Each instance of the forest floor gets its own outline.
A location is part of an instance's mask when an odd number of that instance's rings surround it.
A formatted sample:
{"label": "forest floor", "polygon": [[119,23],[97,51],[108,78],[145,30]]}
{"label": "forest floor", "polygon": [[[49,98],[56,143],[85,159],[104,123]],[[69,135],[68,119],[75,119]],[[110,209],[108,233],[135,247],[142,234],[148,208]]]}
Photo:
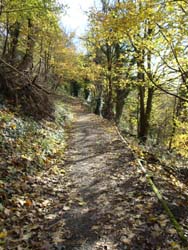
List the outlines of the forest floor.
{"label": "forest floor", "polygon": [[[74,103],[75,120],[70,131],[70,143],[67,151],[66,164],[68,164],[69,173],[66,178],[70,184],[69,195],[69,203],[64,217],[65,221],[65,228],[68,235],[59,246],[66,250],[108,250],[124,249],[139,250],[152,250],[183,249],[177,236],[176,232],[151,188],[147,183],[142,171],[136,162],[135,157],[131,151],[121,140],[114,126],[107,121],[99,117],[84,110],[82,105],[78,103]],[[187,218],[188,213],[185,202],[185,196],[180,194],[177,190],[163,173],[155,179],[163,190],[172,201],[171,208],[178,218]]]}
{"label": "forest floor", "polygon": [[[8,249],[63,250],[170,250],[187,249],[181,242],[173,226],[160,203],[151,188],[147,183],[146,178],[136,162],[136,159],[131,150],[121,140],[114,126],[107,121],[87,111],[87,108],[76,99],[71,99],[70,104],[74,117],[71,127],[67,128],[68,144],[62,162],[58,162],[47,170],[40,171],[40,174],[24,175],[24,183],[19,194],[22,198],[17,195],[10,201],[15,203],[12,209],[10,202],[5,203],[4,207],[0,208],[3,212],[2,218],[6,220],[0,236],[2,240],[0,249]],[[187,179],[182,181],[167,173],[157,164],[150,164],[150,169],[153,173],[155,182],[163,194],[176,218],[186,228],[188,218]],[[56,158],[60,157],[57,153]],[[15,183],[15,189],[18,188]]]}

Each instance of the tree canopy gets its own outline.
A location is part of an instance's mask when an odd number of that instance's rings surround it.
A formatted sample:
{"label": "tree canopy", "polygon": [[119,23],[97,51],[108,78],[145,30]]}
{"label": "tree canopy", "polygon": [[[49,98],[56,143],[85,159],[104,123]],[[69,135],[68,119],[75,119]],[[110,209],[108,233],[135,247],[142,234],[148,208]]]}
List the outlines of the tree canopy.
{"label": "tree canopy", "polygon": [[[91,57],[97,64],[102,66],[101,73],[104,78],[102,83],[104,102],[104,108],[103,113],[105,117],[116,120],[119,124],[124,108],[128,114],[124,116],[127,128],[131,134],[137,134],[140,140],[144,143],[149,137],[155,143],[159,143],[181,151],[180,147],[177,147],[179,141],[186,137],[183,127],[185,128],[187,103],[187,59],[186,55],[187,47],[187,1],[133,1],[101,1],[101,8],[94,8],[89,12],[90,30],[86,38]],[[129,103],[134,103],[131,108]]]}
{"label": "tree canopy", "polygon": [[39,249],[43,250],[64,249],[105,249],[186,250],[188,245],[188,213],[187,209],[188,201],[188,79],[188,0],[98,0],[97,5],[87,11],[88,25],[86,33],[81,37],[84,47],[80,48],[74,40],[78,38],[74,32],[67,32],[62,23],[61,15],[66,13],[67,6],[57,0],[0,0],[0,249]]}

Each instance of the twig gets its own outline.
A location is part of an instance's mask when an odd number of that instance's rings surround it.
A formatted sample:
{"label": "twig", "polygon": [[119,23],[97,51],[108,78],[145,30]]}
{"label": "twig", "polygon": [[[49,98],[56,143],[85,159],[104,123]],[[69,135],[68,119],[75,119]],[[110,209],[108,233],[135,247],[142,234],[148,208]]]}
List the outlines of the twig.
{"label": "twig", "polygon": [[[54,93],[47,91],[49,90],[46,90],[41,86],[36,83],[34,82],[36,81],[33,81],[26,75],[22,72],[15,68],[15,67],[8,63],[4,60],[1,58],[0,57],[0,61],[8,67],[10,68],[16,72],[20,75],[27,79],[29,82],[29,84],[26,84],[28,85],[30,84],[32,86],[38,87],[37,88],[42,90],[44,92],[49,95],[53,94]],[[23,88],[26,86],[25,84],[24,86],[23,84]]]}
{"label": "twig", "polygon": [[177,56],[177,54],[174,48],[174,47],[173,43],[169,41],[167,37],[164,33],[163,31],[163,27],[162,27],[157,23],[156,22],[157,27],[158,25],[159,31],[162,35],[165,40],[169,45],[171,50],[176,62],[179,69],[179,70],[182,74],[182,76],[185,72],[182,67]]}
{"label": "twig", "polygon": [[150,75],[148,73],[146,69],[144,67],[143,69],[151,83],[157,88],[163,92],[169,95],[177,98],[183,101],[188,102],[188,99],[187,99],[176,94],[170,92],[162,88],[161,86],[157,85]]}
{"label": "twig", "polygon": [[30,81],[32,81],[30,79],[17,69],[15,67],[8,63],[4,60],[1,58],[0,57],[0,61],[7,66],[19,74],[25,77]]}
{"label": "twig", "polygon": [[138,161],[140,167],[144,173],[148,182],[150,185],[152,189],[156,195],[158,199],[161,203],[166,213],[169,217],[169,218],[177,232],[177,233],[182,241],[187,244],[188,244],[188,240],[186,236],[185,235],[183,228],[181,226],[177,221],[173,214],[169,208],[167,203],[162,196],[162,195],[157,187],[153,181],[150,176],[147,172],[146,168],[143,165],[140,160],[137,160],[137,163]]}

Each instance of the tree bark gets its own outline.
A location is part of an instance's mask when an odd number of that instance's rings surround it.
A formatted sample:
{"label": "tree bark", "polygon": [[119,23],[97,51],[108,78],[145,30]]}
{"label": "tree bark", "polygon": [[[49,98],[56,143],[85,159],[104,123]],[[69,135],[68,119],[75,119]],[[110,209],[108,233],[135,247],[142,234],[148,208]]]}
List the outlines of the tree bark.
{"label": "tree bark", "polygon": [[[140,113],[139,116],[139,126],[138,137],[141,143],[145,143],[147,141],[150,124],[150,117],[152,109],[152,104],[154,92],[154,86],[146,88],[143,84],[145,80],[145,76],[143,71],[144,63],[144,54],[142,51],[142,56],[141,60],[137,62],[138,72],[137,78],[140,83],[139,90]],[[149,51],[147,56],[148,62],[147,68],[150,75],[150,77],[152,77],[151,72],[151,54]],[[147,100],[145,100],[146,96],[146,90],[147,92]]]}
{"label": "tree bark", "polygon": [[8,44],[9,32],[10,32],[9,27],[9,22],[8,15],[7,13],[6,20],[6,34],[4,44],[3,46],[2,57],[5,57],[5,55],[7,51]]}
{"label": "tree bark", "polygon": [[114,107],[113,102],[113,85],[112,80],[113,82],[112,75],[112,48],[107,43],[106,47],[107,65],[107,73],[108,87],[108,91],[107,95],[105,99],[105,103],[103,111],[103,116],[108,119],[111,120],[114,118],[113,107]]}
{"label": "tree bark", "polygon": [[36,31],[33,26],[31,19],[28,19],[28,31],[29,29],[28,33],[27,44],[26,52],[21,63],[19,67],[20,70],[26,70],[24,71],[30,70],[32,69],[33,63],[33,57],[35,42]]}
{"label": "tree bark", "polygon": [[14,60],[16,56],[16,52],[18,44],[20,31],[21,25],[21,23],[17,21],[16,21],[12,28],[11,27],[10,34],[12,39],[10,47],[10,58],[12,62]]}
{"label": "tree bark", "polygon": [[128,95],[130,91],[131,90],[127,87],[126,89],[122,89],[118,88],[116,90],[116,104],[115,121],[117,125],[118,125],[120,121],[122,115],[125,102],[125,99]]}

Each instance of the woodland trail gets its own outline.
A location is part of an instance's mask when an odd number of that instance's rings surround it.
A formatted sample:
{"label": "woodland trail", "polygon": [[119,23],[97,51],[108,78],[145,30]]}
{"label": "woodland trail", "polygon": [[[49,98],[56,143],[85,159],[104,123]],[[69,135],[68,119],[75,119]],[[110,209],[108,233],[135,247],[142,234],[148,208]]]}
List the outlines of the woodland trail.
{"label": "woodland trail", "polygon": [[136,250],[158,250],[177,249],[172,247],[172,239],[177,241],[175,232],[157,199],[134,161],[134,157],[130,151],[122,142],[118,136],[116,130],[110,123],[99,117],[84,110],[83,106],[79,102],[75,100],[73,104],[73,110],[75,114],[75,119],[70,130],[70,144],[67,150],[66,155],[65,169],[67,173],[65,182],[68,194],[67,204],[63,218],[65,223],[64,234],[62,242],[58,244],[58,249],[71,250],[123,250],[127,249]]}
{"label": "woodland trail", "polygon": [[[26,132],[22,138],[15,129],[9,129],[10,123],[2,123],[5,143],[0,153],[0,250],[125,250],[187,250],[178,237],[177,233],[153,191],[146,180],[145,176],[138,165],[136,157],[142,157],[137,152],[141,148],[137,147],[134,155],[128,147],[121,140],[114,126],[106,120],[88,112],[87,108],[78,99],[62,96],[63,104],[68,116],[60,109],[63,117],[63,124],[45,121],[39,126],[34,123],[24,123],[13,114],[13,125],[20,127],[19,123],[26,126]],[[165,171],[164,167],[154,160],[147,158],[147,168],[178,222],[183,226],[187,236],[188,234],[187,226],[188,220],[188,200],[187,179],[176,173]],[[72,125],[68,126],[70,119],[70,107],[74,115]],[[6,136],[7,131],[14,132],[15,138]],[[9,138],[13,140],[11,145]],[[47,146],[48,151],[44,155]],[[7,115],[5,109],[3,114]],[[64,120],[67,116],[67,123]]]}

